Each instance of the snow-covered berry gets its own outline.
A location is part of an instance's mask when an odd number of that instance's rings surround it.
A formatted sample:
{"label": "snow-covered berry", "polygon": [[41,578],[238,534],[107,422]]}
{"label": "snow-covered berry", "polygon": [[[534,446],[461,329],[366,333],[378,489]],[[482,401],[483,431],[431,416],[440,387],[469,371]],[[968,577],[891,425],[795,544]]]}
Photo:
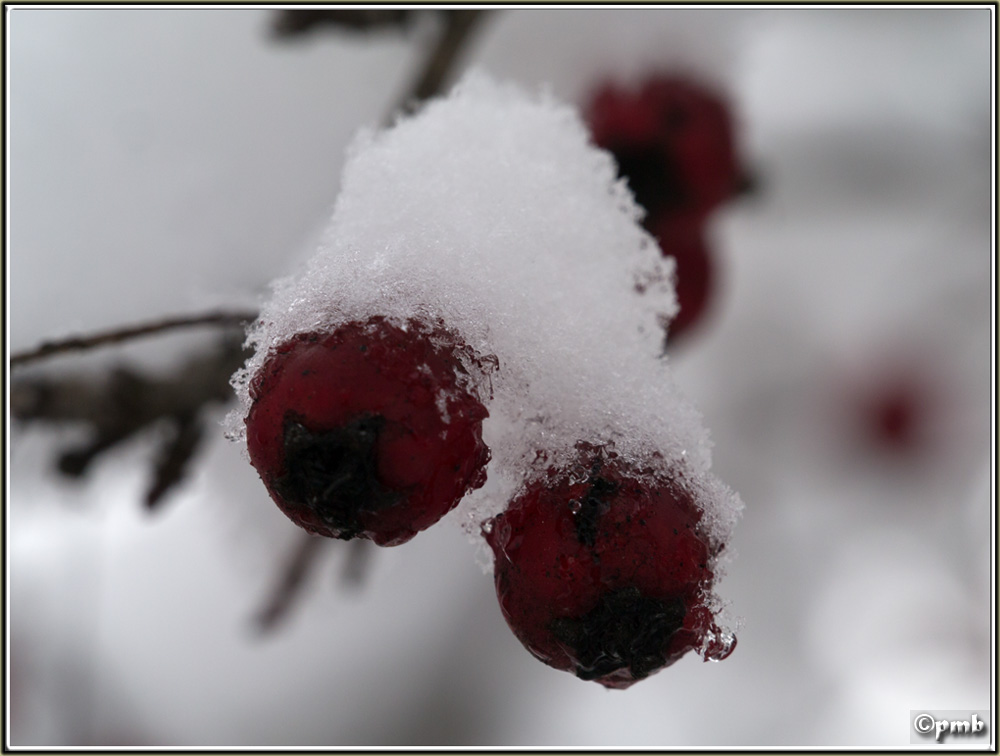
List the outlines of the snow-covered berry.
{"label": "snow-covered berry", "polygon": [[612,688],[623,689],[673,663],[691,649],[702,649],[715,638],[712,613],[707,604],[713,580],[713,558],[720,549],[700,528],[702,511],[681,480],[628,465],[619,456],[581,445],[581,457],[567,468],[549,470],[547,476],[526,485],[503,512],[484,524],[484,534],[494,553],[496,590],[502,611],[514,634],[534,656],[553,667]]}
{"label": "snow-covered berry", "polygon": [[364,537],[384,546],[403,543],[447,514],[468,491],[484,484],[490,453],[481,437],[481,426],[488,413],[477,393],[469,365],[475,366],[474,355],[451,330],[415,319],[398,324],[377,316],[362,322],[349,322],[328,333],[302,333],[278,346],[250,382],[251,406],[246,418],[247,446],[251,460],[276,504],[295,522],[310,532],[341,539]]}

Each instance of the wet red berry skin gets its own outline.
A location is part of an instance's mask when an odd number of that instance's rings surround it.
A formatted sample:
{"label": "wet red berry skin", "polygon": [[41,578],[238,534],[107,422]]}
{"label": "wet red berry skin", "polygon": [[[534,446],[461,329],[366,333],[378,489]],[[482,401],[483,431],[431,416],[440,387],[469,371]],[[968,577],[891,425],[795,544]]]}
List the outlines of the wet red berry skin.
{"label": "wet red berry skin", "polygon": [[404,328],[378,316],[363,322],[350,322],[329,333],[303,333],[280,345],[250,382],[251,407],[246,418],[248,452],[251,460],[276,504],[292,521],[311,532],[340,539],[363,537],[385,546],[403,543],[442,518],[467,492],[484,484],[490,454],[481,437],[481,426],[488,413],[474,390],[459,354],[473,355],[452,332],[411,319]]}
{"label": "wet red berry skin", "polygon": [[602,85],[589,101],[586,116],[595,144],[614,153],[622,177],[626,178],[639,203],[651,216],[667,210],[693,212],[702,217],[734,194],[740,183],[740,167],[735,148],[733,123],[726,102],[707,88],[679,76],[652,76],[635,91],[611,84]]}
{"label": "wet red berry skin", "polygon": [[504,617],[519,640],[536,658],[553,667],[612,688],[623,689],[680,659],[687,651],[698,648],[712,624],[712,615],[704,601],[713,581],[709,546],[699,530],[701,513],[690,495],[673,482],[636,475],[618,459],[610,458],[593,467],[584,480],[560,471],[527,486],[502,513],[487,523],[483,532],[494,553],[496,590]]}

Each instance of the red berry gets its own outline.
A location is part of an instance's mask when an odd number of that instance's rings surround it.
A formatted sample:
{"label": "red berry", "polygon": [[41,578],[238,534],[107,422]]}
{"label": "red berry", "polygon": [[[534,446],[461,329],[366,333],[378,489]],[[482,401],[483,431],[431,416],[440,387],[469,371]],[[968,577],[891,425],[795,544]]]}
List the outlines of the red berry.
{"label": "red berry", "polygon": [[939,450],[944,439],[948,413],[947,391],[937,376],[931,375],[926,363],[912,358],[895,364],[874,366],[868,374],[862,377],[852,401],[859,430],[868,443],[893,458],[918,460]]}
{"label": "red berry", "polygon": [[887,445],[900,447],[912,445],[918,437],[918,427],[920,408],[920,398],[903,391],[892,393],[878,398],[871,407],[872,428],[874,435]]}
{"label": "red berry", "polygon": [[638,90],[630,91],[607,83],[596,93],[586,111],[595,144],[613,153],[621,176],[626,179],[638,203],[646,210],[644,226],[658,241],[664,255],[675,258],[679,313],[669,326],[671,344],[701,319],[710,300],[714,279],[714,265],[704,241],[703,228],[711,211],[738,191],[742,179],[734,144],[732,122],[725,102],[709,91],[683,78],[662,76],[647,79]]}
{"label": "red berry", "polygon": [[502,513],[484,525],[484,533],[495,555],[495,582],[501,609],[512,631],[531,653],[546,664],[609,687],[623,689],[678,660],[682,655],[712,639],[712,615],[705,602],[713,580],[711,561],[714,552],[698,525],[702,515],[691,494],[676,481],[636,470],[615,455],[584,446],[575,470],[550,470],[546,478],[529,484]]}
{"label": "red berry", "polygon": [[401,544],[439,520],[470,490],[483,485],[490,454],[481,437],[482,421],[488,414],[459,355],[472,361],[473,351],[439,324],[432,327],[411,318],[403,328],[378,316],[363,322],[346,323],[329,334],[303,333],[280,345],[250,382],[252,404],[246,419],[249,456],[274,501],[294,522],[311,532],[342,539],[366,537],[381,545]]}
{"label": "red berry", "polygon": [[675,280],[679,311],[668,327],[669,343],[674,343],[677,338],[697,324],[705,313],[710,302],[715,280],[714,265],[704,238],[702,226],[699,220],[689,215],[665,213],[647,222],[651,232],[656,237],[664,255],[675,259]]}
{"label": "red berry", "polygon": [[706,89],[679,77],[650,77],[636,92],[607,84],[600,88],[587,107],[587,117],[595,144],[614,153],[622,177],[626,178],[639,204],[652,216],[662,212],[683,210],[703,217],[737,191],[741,178],[734,142],[732,122],[725,101]]}

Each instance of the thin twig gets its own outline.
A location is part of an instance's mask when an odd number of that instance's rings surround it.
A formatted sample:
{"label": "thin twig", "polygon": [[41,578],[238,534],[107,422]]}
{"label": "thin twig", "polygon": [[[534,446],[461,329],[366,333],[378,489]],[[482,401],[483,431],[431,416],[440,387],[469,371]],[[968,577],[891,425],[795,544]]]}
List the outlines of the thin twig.
{"label": "thin twig", "polygon": [[313,31],[320,27],[349,30],[353,32],[369,32],[388,29],[401,29],[407,25],[418,9],[380,8],[352,9],[308,7],[276,11],[272,19],[270,33],[276,39],[297,38]]}
{"label": "thin twig", "polygon": [[356,589],[362,585],[368,572],[370,561],[374,547],[370,541],[361,539],[354,539],[348,543],[348,552],[341,573],[341,580],[344,585],[352,589]]}
{"label": "thin twig", "polygon": [[147,504],[156,504],[183,479],[197,449],[208,405],[229,402],[234,394],[228,380],[247,358],[239,333],[227,332],[218,345],[200,352],[193,352],[167,374],[149,375],[125,366],[117,366],[98,376],[58,372],[58,376],[13,376],[9,389],[9,410],[12,418],[23,423],[69,423],[86,427],[90,435],[82,445],[64,450],[58,457],[58,470],[67,477],[82,477],[97,457],[157,425],[166,432],[154,466],[154,480],[147,496]]}
{"label": "thin twig", "polygon": [[254,312],[235,312],[217,311],[204,314],[172,317],[157,321],[118,328],[112,330],[85,335],[74,336],[63,339],[44,342],[34,349],[11,355],[9,364],[12,368],[32,363],[47,357],[72,351],[80,351],[179,329],[205,325],[238,326],[254,320],[258,314]]}
{"label": "thin twig", "polygon": [[270,597],[262,610],[257,614],[256,625],[259,632],[266,633],[271,632],[288,613],[291,605],[297,598],[301,592],[308,574],[326,541],[323,537],[310,534],[302,533],[295,544],[291,556],[282,571],[278,583],[270,593]]}
{"label": "thin twig", "polygon": [[446,83],[455,66],[458,56],[471,38],[472,33],[488,11],[483,10],[469,9],[447,11],[445,19],[445,27],[436,43],[424,60],[420,72],[405,95],[390,112],[390,118],[399,111],[410,112],[423,101],[439,94]]}
{"label": "thin twig", "polygon": [[196,415],[173,417],[173,435],[162,444],[159,457],[154,466],[154,478],[146,496],[146,505],[149,510],[158,508],[167,492],[176,486],[184,477],[188,464],[193,457],[204,435],[203,427]]}

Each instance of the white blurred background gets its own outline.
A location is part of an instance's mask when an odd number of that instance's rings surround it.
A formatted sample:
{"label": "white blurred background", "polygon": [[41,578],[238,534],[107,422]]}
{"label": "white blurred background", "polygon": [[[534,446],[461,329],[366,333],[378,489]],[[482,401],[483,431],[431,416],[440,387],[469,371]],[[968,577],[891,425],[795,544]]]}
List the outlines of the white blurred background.
{"label": "white blurred background", "polygon": [[[625,692],[607,691],[535,662],[508,630],[471,545],[453,521],[434,527],[400,548],[377,551],[362,587],[350,589],[340,580],[347,547],[328,548],[289,617],[269,635],[254,633],[253,620],[298,533],[271,504],[254,471],[214,425],[184,484],[151,516],[140,505],[157,436],[151,431],[101,457],[80,483],[54,473],[56,453],[81,438],[80,429],[14,422],[10,428],[7,530],[10,744],[19,745],[907,746],[910,709],[990,709],[993,701],[992,234],[993,187],[992,16],[990,9],[859,9],[502,10],[487,19],[461,61],[578,103],[601,81],[681,69],[725,90],[738,120],[740,151],[759,179],[758,190],[715,215],[709,234],[721,277],[709,317],[669,358],[679,382],[704,415],[714,441],[714,469],[747,503],[733,546],[739,554],[719,588],[743,623],[734,655],[716,665],[692,656]],[[356,33],[326,27],[296,40],[270,37],[274,10],[77,9],[15,8],[8,10],[9,346],[13,353],[50,338],[217,307],[252,308],[268,284],[307,252],[335,202],[345,146],[360,125],[375,125],[403,92],[436,29],[429,18],[404,31]],[[37,375],[104,371],[118,362],[163,371],[211,336],[202,330],[40,363]],[[920,440],[899,445],[879,436],[870,406],[903,392]]]}

